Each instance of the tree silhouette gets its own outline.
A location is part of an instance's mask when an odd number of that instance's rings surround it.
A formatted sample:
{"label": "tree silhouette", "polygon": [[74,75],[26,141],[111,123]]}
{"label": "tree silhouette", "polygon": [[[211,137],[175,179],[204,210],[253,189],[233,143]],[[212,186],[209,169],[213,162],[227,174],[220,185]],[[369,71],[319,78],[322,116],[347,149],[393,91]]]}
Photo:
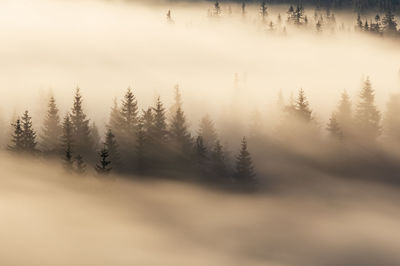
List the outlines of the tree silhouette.
{"label": "tree silhouette", "polygon": [[43,123],[42,133],[41,138],[41,143],[45,152],[49,154],[54,154],[59,151],[59,146],[60,138],[62,134],[62,127],[60,121],[59,111],[56,104],[55,98],[51,95],[48,105],[48,109],[46,117]]}
{"label": "tree silhouette", "polygon": [[83,101],[82,96],[80,92],[80,88],[78,86],[75,91],[73,107],[71,111],[70,118],[72,124],[73,132],[73,137],[74,147],[76,154],[79,154],[89,156],[93,149],[93,141],[91,135],[89,124],[89,119],[86,118],[86,115],[83,110]]}
{"label": "tree silhouette", "polygon": [[112,131],[116,136],[120,135],[120,131],[123,124],[121,113],[116,99],[114,99],[113,108],[112,106],[111,111],[109,116],[109,120],[107,126],[107,128],[112,130]]}
{"label": "tree silhouette", "polygon": [[359,133],[365,137],[374,139],[380,135],[380,125],[379,125],[381,117],[380,113],[377,109],[374,103],[374,91],[372,88],[369,78],[368,78],[363,82],[363,86],[359,98],[359,102],[356,109],[355,116],[355,121],[358,128]]}
{"label": "tree silhouette", "polygon": [[73,144],[73,128],[72,123],[70,119],[70,115],[68,114],[67,114],[64,119],[62,127],[63,133],[61,139],[61,145],[63,152],[63,154],[64,168],[69,172],[73,170],[72,146]]}
{"label": "tree silhouette", "polygon": [[219,178],[225,180],[228,175],[227,169],[226,166],[224,153],[223,148],[223,147],[218,139],[215,143],[211,153],[211,163],[214,174]]}
{"label": "tree silhouette", "polygon": [[155,108],[153,108],[154,116],[154,133],[153,131],[154,140],[159,144],[161,144],[165,142],[167,138],[168,133],[167,128],[167,124],[166,120],[165,109],[160,99],[160,97],[157,98],[157,99]]}
{"label": "tree silhouette", "polygon": [[120,165],[120,156],[118,150],[118,144],[113,133],[111,129],[108,129],[106,133],[105,141],[104,144],[106,149],[107,149],[109,157],[108,156],[109,159],[112,163],[114,169],[118,168]]}
{"label": "tree silhouette", "polygon": [[95,169],[98,174],[105,175],[109,174],[112,168],[110,166],[111,162],[109,159],[109,153],[107,149],[106,145],[104,145],[99,154],[100,158],[100,160],[99,164],[96,165]]}
{"label": "tree silhouette", "polygon": [[187,153],[191,150],[192,144],[192,139],[191,135],[188,131],[186,119],[184,113],[180,107],[179,107],[176,112],[172,119],[169,132],[170,136],[171,143],[175,149],[176,151],[180,152]]}
{"label": "tree silhouette", "polygon": [[12,124],[12,126],[14,129],[13,133],[11,137],[11,145],[7,146],[9,150],[19,152],[24,150],[23,142],[24,140],[22,127],[21,122],[22,121],[18,118],[14,124]]}
{"label": "tree silhouette", "polygon": [[236,181],[242,184],[254,184],[256,175],[254,171],[254,167],[252,161],[250,153],[248,151],[246,138],[244,137],[242,140],[241,144],[241,148],[239,154],[236,159],[236,171],[234,176]]}
{"label": "tree silhouette", "polygon": [[131,89],[129,88],[128,88],[123,100],[122,103],[121,111],[122,127],[124,133],[124,137],[134,137],[136,131],[136,127],[138,123],[138,110],[137,101]]}
{"label": "tree silhouette", "polygon": [[37,144],[36,139],[36,134],[32,126],[31,116],[30,118],[28,111],[25,111],[22,117],[21,118],[21,123],[23,134],[22,133],[23,139],[23,143],[22,141],[23,149],[25,152],[32,153],[37,152],[36,147]]}
{"label": "tree silhouette", "polygon": [[312,118],[311,116],[312,112],[309,107],[309,104],[306,97],[303,89],[300,89],[296,103],[296,112],[298,116],[302,121],[309,122],[313,119]]}

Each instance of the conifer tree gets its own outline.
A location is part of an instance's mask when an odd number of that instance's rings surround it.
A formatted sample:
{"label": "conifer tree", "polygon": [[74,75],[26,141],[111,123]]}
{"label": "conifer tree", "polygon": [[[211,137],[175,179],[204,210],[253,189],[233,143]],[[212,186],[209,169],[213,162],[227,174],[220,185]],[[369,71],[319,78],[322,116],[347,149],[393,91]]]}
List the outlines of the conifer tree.
{"label": "conifer tree", "polygon": [[131,89],[129,88],[128,88],[126,93],[122,102],[121,112],[122,124],[122,128],[124,133],[124,137],[134,137],[136,131],[136,127],[138,123],[138,110],[137,101]]}
{"label": "conifer tree", "polygon": [[71,111],[70,118],[72,124],[73,132],[73,136],[74,148],[77,154],[88,156],[91,152],[93,148],[93,142],[91,136],[90,128],[89,123],[89,119],[87,119],[83,109],[83,101],[82,96],[80,92],[80,88],[78,87],[75,92],[74,99],[73,107]]}
{"label": "conifer tree", "polygon": [[43,126],[41,138],[43,149],[46,153],[51,154],[58,152],[59,148],[59,144],[62,133],[62,127],[60,121],[59,111],[56,104],[55,98],[51,95],[48,105],[48,109],[46,117],[43,123]]}
{"label": "conifer tree", "polygon": [[165,109],[160,99],[160,97],[157,98],[157,99],[155,108],[153,108],[154,116],[154,130],[153,135],[154,133],[154,140],[155,140],[159,143],[157,144],[163,143],[166,141],[168,133],[167,128],[167,124],[166,120]]}
{"label": "conifer tree", "polygon": [[120,156],[118,150],[118,144],[113,133],[111,129],[108,129],[106,133],[105,141],[104,144],[106,149],[107,149],[109,157],[109,159],[112,163],[114,169],[116,169],[120,164]]}
{"label": "conifer tree", "polygon": [[178,152],[188,153],[191,149],[192,145],[192,139],[191,135],[188,131],[186,119],[184,113],[180,107],[179,107],[176,112],[172,119],[169,132],[170,136],[171,144],[176,148]]}
{"label": "conifer tree", "polygon": [[246,138],[245,137],[242,139],[240,152],[236,159],[236,171],[235,176],[234,176],[236,181],[242,184],[254,184],[255,180],[255,176],[254,168],[250,153],[248,151]]}
{"label": "conifer tree", "polygon": [[182,103],[183,105],[182,98],[180,90],[178,83],[174,88],[174,104],[170,107],[169,112],[170,112],[170,116],[171,120],[172,120],[176,113],[179,108],[182,108]]}
{"label": "conifer tree", "polygon": [[352,120],[352,105],[349,97],[346,91],[343,91],[340,101],[338,105],[337,110],[335,113],[335,117],[338,123],[339,124],[344,137],[345,137],[350,134],[353,125]]}
{"label": "conifer tree", "polygon": [[24,151],[29,153],[33,153],[37,151],[36,148],[37,143],[36,140],[36,134],[33,128],[31,118],[29,115],[28,111],[25,111],[22,117],[21,118],[21,123],[23,134],[22,133],[23,139],[23,149]]}
{"label": "conifer tree", "polygon": [[70,119],[70,115],[68,114],[67,114],[64,119],[62,127],[63,133],[61,139],[61,145],[63,152],[63,154],[64,168],[69,172],[73,170],[73,159],[72,155],[73,135],[73,128],[72,123]]}
{"label": "conifer tree", "polygon": [[334,138],[339,139],[339,140],[343,138],[343,134],[340,126],[338,122],[336,117],[336,113],[332,113],[331,118],[330,116],[329,122],[327,125],[327,129],[330,134],[330,136]]}
{"label": "conifer tree", "polygon": [[359,97],[359,102],[356,109],[355,116],[355,121],[358,128],[360,134],[366,137],[374,139],[380,135],[380,125],[379,125],[381,117],[380,113],[375,105],[374,100],[375,98],[374,91],[371,85],[369,78],[368,78],[363,82],[363,86]]}
{"label": "conifer tree", "polygon": [[23,140],[24,141],[22,126],[21,124],[21,120],[18,118],[14,124],[12,124],[12,126],[14,129],[13,133],[11,137],[11,145],[8,146],[9,150],[19,152],[24,150]]}
{"label": "conifer tree", "polygon": [[217,139],[217,134],[215,129],[214,124],[209,115],[208,114],[202,118],[200,122],[198,133],[198,135],[202,137],[202,142],[203,140],[204,145],[207,149],[211,150],[214,144]]}
{"label": "conifer tree", "polygon": [[112,168],[110,166],[111,162],[109,159],[109,153],[107,149],[106,145],[104,145],[99,154],[100,158],[100,160],[99,164],[96,165],[95,169],[98,174],[105,175],[109,174]]}
{"label": "conifer tree", "polygon": [[146,133],[144,127],[144,121],[143,117],[140,117],[139,120],[137,127],[136,136],[136,170],[140,172],[144,171],[147,167],[147,162],[146,145],[147,147]]}
{"label": "conifer tree", "polygon": [[203,161],[207,158],[207,149],[205,145],[204,144],[202,136],[198,136],[196,140],[196,144],[195,149],[196,147],[196,153],[198,160]]}
{"label": "conifer tree", "polygon": [[303,89],[300,89],[296,103],[296,112],[298,116],[302,121],[309,122],[312,120],[311,113],[312,115],[312,112],[309,107],[309,104],[306,97]]}

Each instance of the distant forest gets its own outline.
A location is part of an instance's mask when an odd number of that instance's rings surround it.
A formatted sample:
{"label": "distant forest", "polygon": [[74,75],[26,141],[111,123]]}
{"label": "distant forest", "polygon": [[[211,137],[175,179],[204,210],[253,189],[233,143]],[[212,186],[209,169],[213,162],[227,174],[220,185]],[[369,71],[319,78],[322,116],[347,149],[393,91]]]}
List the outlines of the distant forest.
{"label": "distant forest", "polygon": [[[344,91],[338,104],[325,126],[321,126],[310,107],[305,91],[300,89],[297,96],[285,101],[281,93],[278,95],[277,111],[280,118],[275,132],[270,132],[261,126],[261,120],[253,121],[248,137],[243,137],[235,157],[231,160],[224,145],[224,136],[218,133],[211,117],[207,115],[203,117],[197,130],[193,133],[186,118],[182,103],[182,98],[179,87],[175,86],[175,102],[167,110],[159,96],[153,106],[139,111],[137,99],[132,89],[128,88],[121,102],[115,101],[110,113],[104,136],[100,136],[96,126],[86,115],[83,106],[83,99],[79,88],[76,88],[71,110],[61,119],[55,97],[50,98],[47,112],[40,132],[35,132],[30,113],[26,111],[15,119],[10,130],[9,142],[6,148],[10,153],[48,158],[60,158],[67,172],[83,175],[88,171],[96,171],[99,176],[107,176],[111,171],[129,176],[161,176],[174,178],[191,179],[213,185],[226,185],[249,189],[257,188],[259,178],[264,179],[273,174],[263,168],[262,174],[256,176],[255,168],[248,144],[249,140],[258,157],[257,161],[264,167],[278,165],[275,160],[282,160],[287,165],[278,167],[294,167],[297,158],[306,155],[311,149],[316,155],[315,161],[321,160],[315,167],[331,173],[337,171],[352,174],[359,172],[367,174],[377,170],[379,175],[384,173],[379,169],[389,162],[385,169],[393,175],[392,167],[398,168],[399,157],[385,151],[383,147],[397,147],[400,141],[400,95],[395,94],[390,97],[384,117],[375,104],[374,90],[368,77],[363,81],[357,104],[353,106],[348,94]],[[368,150],[367,154],[376,154],[372,161],[364,154]],[[304,160],[299,163],[303,165],[310,163]],[[271,141],[275,138],[281,140],[277,142]]]}

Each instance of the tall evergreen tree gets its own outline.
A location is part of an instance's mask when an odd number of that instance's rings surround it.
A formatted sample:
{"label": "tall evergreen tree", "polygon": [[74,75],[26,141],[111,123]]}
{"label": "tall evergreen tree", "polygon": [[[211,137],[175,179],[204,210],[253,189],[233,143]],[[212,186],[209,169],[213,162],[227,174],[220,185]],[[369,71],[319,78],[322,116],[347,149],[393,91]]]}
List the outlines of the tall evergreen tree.
{"label": "tall evergreen tree", "polygon": [[24,151],[29,153],[33,153],[37,151],[36,148],[37,143],[36,140],[36,133],[33,128],[32,122],[28,112],[26,110],[21,118],[21,120],[23,135],[23,149]]}
{"label": "tall evergreen tree", "polygon": [[110,166],[111,162],[109,159],[109,153],[107,149],[106,145],[104,145],[99,154],[100,158],[100,160],[98,164],[96,165],[95,169],[98,174],[105,175],[109,174],[112,168]]}
{"label": "tall evergreen tree", "polygon": [[60,138],[62,134],[62,127],[60,121],[59,111],[56,104],[55,98],[51,95],[48,105],[48,109],[46,117],[43,123],[42,133],[40,137],[41,137],[41,143],[44,151],[49,154],[54,154],[59,151],[59,146]]}
{"label": "tall evergreen tree", "polygon": [[250,153],[248,151],[246,138],[245,137],[242,139],[240,152],[236,159],[236,166],[235,179],[238,183],[245,184],[254,184],[256,175],[254,171],[254,168]]}
{"label": "tall evergreen tree", "polygon": [[142,172],[147,169],[148,164],[147,159],[147,152],[146,148],[147,144],[146,133],[144,127],[144,121],[143,117],[140,117],[139,120],[137,127],[136,134],[136,146],[135,151],[136,149],[136,170],[140,172]]}
{"label": "tall evergreen tree", "polygon": [[73,107],[71,111],[70,118],[72,124],[73,132],[73,136],[74,148],[77,154],[84,155],[90,157],[91,153],[93,149],[93,142],[91,136],[90,128],[89,123],[89,119],[87,119],[83,109],[83,101],[82,96],[80,92],[80,88],[78,87],[75,92],[74,99]]}
{"label": "tall evergreen tree", "polygon": [[122,126],[124,137],[133,138],[136,132],[136,128],[138,123],[138,107],[136,98],[130,88],[128,88],[123,100],[121,110]]}
{"label": "tall evergreen tree", "polygon": [[69,113],[67,114],[64,119],[62,127],[63,133],[61,139],[61,145],[63,152],[64,168],[69,172],[73,170],[73,159],[72,155],[73,137],[73,128]]}
{"label": "tall evergreen tree", "polygon": [[12,124],[13,129],[14,127],[13,133],[11,137],[11,143],[8,147],[9,150],[19,152],[24,150],[24,146],[23,144],[24,140],[22,127],[20,118],[18,118],[14,124]]}
{"label": "tall evergreen tree", "polygon": [[106,133],[105,141],[104,144],[106,149],[107,149],[109,157],[109,159],[112,163],[113,168],[116,169],[120,166],[120,157],[118,149],[118,144],[113,133],[111,129],[108,129]]}
{"label": "tall evergreen tree", "polygon": [[187,124],[186,119],[184,113],[180,107],[179,107],[176,112],[172,119],[169,132],[170,136],[171,143],[175,149],[176,151],[180,152],[187,153],[191,150],[192,144],[192,138],[190,133],[189,133]]}
{"label": "tall evergreen tree", "polygon": [[306,97],[303,89],[300,89],[296,103],[296,112],[298,116],[301,120],[306,122],[310,122],[312,119],[311,115],[312,113],[311,109],[309,108],[309,104]]}
{"label": "tall evergreen tree", "polygon": [[381,127],[379,125],[381,117],[380,113],[374,103],[375,98],[374,91],[371,85],[369,78],[368,78],[363,82],[363,86],[359,98],[359,102],[356,109],[355,116],[355,121],[358,128],[359,133],[364,136],[370,138],[375,138],[379,136]]}
{"label": "tall evergreen tree", "polygon": [[167,128],[165,109],[160,99],[160,97],[157,98],[157,99],[155,108],[153,108],[154,116],[154,130],[153,135],[154,133],[154,139],[160,144],[165,142],[167,138],[168,133]]}

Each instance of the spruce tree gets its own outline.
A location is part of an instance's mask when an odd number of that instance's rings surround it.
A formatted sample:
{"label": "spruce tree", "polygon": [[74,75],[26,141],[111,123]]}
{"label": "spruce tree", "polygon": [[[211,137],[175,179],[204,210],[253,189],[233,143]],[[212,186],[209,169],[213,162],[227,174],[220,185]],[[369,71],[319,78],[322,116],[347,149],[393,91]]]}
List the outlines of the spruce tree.
{"label": "spruce tree", "polygon": [[188,130],[187,125],[186,119],[184,113],[180,107],[179,107],[176,112],[172,119],[169,132],[170,136],[171,144],[175,147],[178,152],[188,153],[191,149],[192,145],[192,139],[191,135]]}
{"label": "spruce tree", "polygon": [[93,142],[91,136],[90,128],[89,123],[89,119],[87,119],[83,109],[83,101],[82,96],[80,92],[80,88],[76,88],[74,99],[73,107],[70,115],[70,119],[72,124],[73,132],[73,137],[74,147],[76,154],[88,156],[92,153],[93,147]]}
{"label": "spruce tree", "polygon": [[114,169],[118,168],[120,165],[120,156],[118,150],[118,144],[113,133],[111,129],[108,129],[106,133],[104,145],[108,152],[109,158],[112,163]]}
{"label": "spruce tree", "polygon": [[56,154],[59,150],[59,146],[60,138],[62,134],[62,127],[60,123],[59,111],[56,104],[55,98],[51,95],[48,105],[48,109],[46,117],[43,123],[42,133],[40,137],[41,137],[42,146],[44,151],[48,154]]}
{"label": "spruce tree", "polygon": [[215,129],[214,124],[209,115],[206,115],[201,119],[198,132],[198,135],[201,136],[205,146],[207,149],[211,150],[214,144],[217,139],[217,134]]}
{"label": "spruce tree", "polygon": [[36,140],[36,134],[33,128],[32,122],[28,112],[26,110],[21,118],[21,123],[23,134],[22,133],[23,139],[23,149],[24,151],[29,153],[33,153],[37,151],[36,148],[37,143]]}
{"label": "spruce tree", "polygon": [[136,170],[139,172],[143,172],[147,167],[147,163],[146,144],[146,133],[144,127],[144,121],[143,117],[140,117],[137,125],[136,136],[136,148],[135,146],[136,154]]}
{"label": "spruce tree", "polygon": [[157,98],[157,99],[155,108],[153,108],[154,116],[154,130],[153,135],[155,140],[160,144],[165,142],[167,138],[168,133],[167,128],[165,109],[160,99],[160,97]]}
{"label": "spruce tree", "polygon": [[13,129],[14,127],[13,133],[11,137],[11,143],[8,147],[8,149],[12,151],[19,152],[23,151],[24,148],[23,143],[24,138],[23,137],[23,132],[21,122],[22,121],[18,118],[15,123],[12,124]]}
{"label": "spruce tree", "polygon": [[312,112],[309,107],[309,104],[306,97],[303,89],[300,89],[296,103],[296,112],[298,116],[302,121],[306,122],[310,122],[312,119],[311,115],[312,113]]}
{"label": "spruce tree", "polygon": [[375,98],[374,91],[371,85],[369,78],[368,78],[363,82],[363,86],[359,98],[359,102],[356,109],[355,116],[355,121],[358,128],[358,132],[365,137],[374,139],[380,135],[380,130],[381,128],[379,124],[381,117],[380,113],[377,109],[374,102]]}
{"label": "spruce tree", "polygon": [[111,162],[109,159],[109,153],[107,149],[106,145],[104,145],[99,154],[100,158],[100,160],[99,164],[96,165],[95,169],[98,174],[105,175],[109,174],[112,168],[110,166]]}
{"label": "spruce tree", "polygon": [[236,159],[236,171],[234,176],[236,181],[239,183],[244,184],[254,184],[256,175],[254,171],[254,168],[250,153],[248,151],[246,138],[245,137],[242,139],[240,152]]}
{"label": "spruce tree", "polygon": [[129,88],[128,88],[126,93],[122,102],[121,112],[122,126],[124,137],[134,137],[136,130],[136,129],[138,122],[138,110],[137,101],[131,89]]}
{"label": "spruce tree", "polygon": [[73,170],[73,156],[72,152],[73,140],[73,128],[69,113],[67,114],[64,119],[62,127],[63,133],[61,139],[61,146],[63,153],[64,168],[69,172]]}

